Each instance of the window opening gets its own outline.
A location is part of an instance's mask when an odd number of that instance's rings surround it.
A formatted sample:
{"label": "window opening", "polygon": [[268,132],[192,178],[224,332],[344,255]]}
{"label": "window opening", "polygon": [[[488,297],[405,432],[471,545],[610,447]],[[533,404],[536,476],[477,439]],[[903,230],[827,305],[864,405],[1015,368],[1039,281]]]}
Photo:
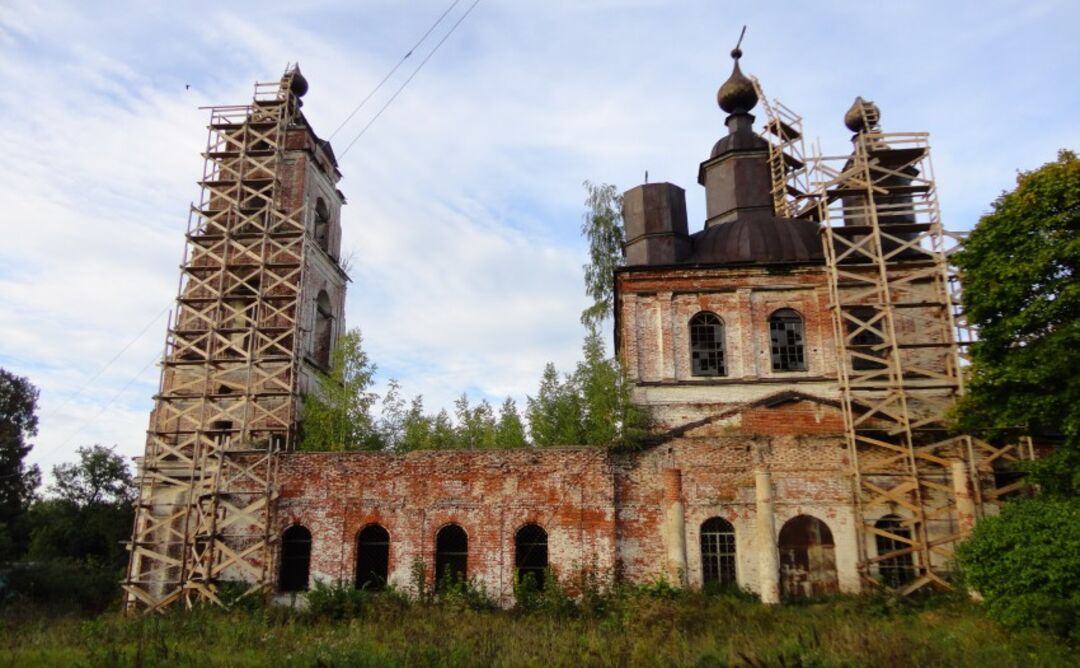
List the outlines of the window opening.
{"label": "window opening", "polygon": [[[911,552],[878,560],[878,570],[882,583],[891,588],[897,588],[915,579],[915,569]],[[905,526],[901,518],[895,515],[885,515],[874,524],[876,528],[893,534],[899,538],[906,538],[910,540],[912,535],[910,528]],[[879,557],[894,552],[911,548],[911,543],[887,536],[875,534],[877,553]]]}
{"label": "window opening", "polygon": [[309,587],[310,556],[312,539],[310,531],[299,525],[290,526],[283,534],[281,544],[281,560],[279,578],[279,588],[281,592],[291,592],[306,591]]}
{"label": "window opening", "polygon": [[736,587],[736,548],[734,528],[726,519],[714,517],[705,521],[701,526],[700,535],[703,581],[705,587]]}
{"label": "window opening", "polygon": [[[847,324],[849,335],[849,346],[852,351],[879,358],[885,356],[885,351],[877,347],[884,341],[874,330],[879,329],[883,324],[883,319],[874,320],[877,313],[873,307],[865,306],[852,309],[851,314],[858,322],[847,320]],[[885,368],[887,366],[882,362],[867,359],[852,355],[852,370],[873,370]],[[861,327],[861,331],[856,332]]]}
{"label": "window opening", "polygon": [[378,524],[372,524],[363,528],[359,533],[357,539],[356,587],[379,592],[385,588],[388,577],[389,553],[389,534],[387,530]]}
{"label": "window opening", "polygon": [[805,370],[803,334],[803,322],[801,316],[795,311],[791,309],[781,309],[772,314],[769,320],[772,366],[772,371],[796,371]]}
{"label": "window opening", "polygon": [[700,312],[691,319],[689,325],[692,376],[721,376],[726,375],[724,355],[724,334],[723,323],[717,315],[707,312]]}
{"label": "window opening", "polygon": [[329,298],[326,291],[320,291],[316,301],[316,317],[314,342],[315,344],[314,355],[315,360],[321,367],[330,368],[332,343],[333,317]]}
{"label": "window opening", "polygon": [[314,232],[315,240],[320,249],[328,252],[329,246],[330,214],[327,206],[324,200],[320,198],[316,201],[315,209]]}
{"label": "window opening", "polygon": [[450,524],[439,530],[436,539],[436,557],[435,568],[436,585],[439,590],[447,584],[464,580],[467,574],[468,544],[468,537],[464,530],[456,524]]}
{"label": "window opening", "polygon": [[518,581],[523,582],[528,578],[532,579],[535,586],[538,590],[542,590],[545,582],[545,573],[548,566],[548,555],[547,532],[537,524],[527,524],[517,531],[515,538],[515,559]]}

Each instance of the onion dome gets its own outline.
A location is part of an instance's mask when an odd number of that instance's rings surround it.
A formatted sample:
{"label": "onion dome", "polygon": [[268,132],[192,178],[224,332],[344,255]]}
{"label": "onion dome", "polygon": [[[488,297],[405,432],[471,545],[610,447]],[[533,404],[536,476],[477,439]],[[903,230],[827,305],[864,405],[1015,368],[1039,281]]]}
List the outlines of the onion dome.
{"label": "onion dome", "polygon": [[308,92],[309,86],[307,79],[302,74],[298,65],[294,67],[293,72],[290,90],[297,98],[301,98]]}
{"label": "onion dome", "polygon": [[871,101],[867,101],[860,97],[856,97],[851,106],[845,114],[844,119],[845,126],[850,130],[857,133],[870,129],[876,129],[880,122],[880,109]]}
{"label": "onion dome", "polygon": [[718,103],[721,109],[730,114],[738,114],[747,113],[758,103],[758,96],[752,81],[741,72],[738,62],[742,55],[742,51],[737,47],[730,52],[734,62],[733,71],[728,80],[724,82],[718,91],[717,96]]}

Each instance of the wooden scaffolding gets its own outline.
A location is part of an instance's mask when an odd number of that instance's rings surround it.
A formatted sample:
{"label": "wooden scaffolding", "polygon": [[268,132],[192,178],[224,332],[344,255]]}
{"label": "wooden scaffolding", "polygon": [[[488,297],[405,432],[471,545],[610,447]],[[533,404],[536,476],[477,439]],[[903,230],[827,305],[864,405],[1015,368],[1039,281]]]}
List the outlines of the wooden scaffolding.
{"label": "wooden scaffolding", "polygon": [[801,118],[775,101],[764,104],[775,202],[778,214],[820,222],[837,353],[837,383],[842,402],[858,523],[859,571],[866,582],[908,595],[927,585],[948,588],[954,545],[967,535],[977,518],[1021,484],[1014,480],[1002,485],[995,475],[996,465],[1033,456],[1030,439],[995,445],[970,435],[956,435],[948,430],[947,414],[964,390],[964,354],[973,336],[960,311],[959,281],[947,258],[962,239],[942,227],[927,133],[885,133],[879,129],[877,108],[859,99],[855,108],[859,128],[850,154],[831,157],[803,153]]}
{"label": "wooden scaffolding", "polygon": [[289,209],[282,186],[287,129],[299,119],[299,102],[293,91],[297,69],[288,69],[280,81],[256,84],[252,105],[212,107],[199,201],[191,207],[176,307],[167,335],[160,382],[138,479],[139,493],[125,587],[127,607],[159,611],[182,599],[188,606],[201,600],[222,604],[222,582],[236,582],[230,595],[252,595],[265,591],[272,579],[275,545],[273,529],[278,453],[292,447],[298,395],[299,326],[305,235],[303,207]]}

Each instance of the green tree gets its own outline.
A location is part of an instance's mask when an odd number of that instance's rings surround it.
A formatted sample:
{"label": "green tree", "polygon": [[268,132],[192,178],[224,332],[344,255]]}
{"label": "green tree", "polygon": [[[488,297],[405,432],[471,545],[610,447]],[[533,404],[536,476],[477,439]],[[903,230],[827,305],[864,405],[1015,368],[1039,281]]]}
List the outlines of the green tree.
{"label": "green tree", "polygon": [[404,416],[402,431],[402,438],[398,451],[408,451],[424,449],[429,449],[433,447],[433,419],[425,414],[422,395],[417,395],[412,401]]}
{"label": "green tree", "polygon": [[443,450],[458,447],[458,439],[452,422],[446,410],[442,408],[432,421],[431,428],[431,438],[430,442],[433,449],[438,449]]}
{"label": "green tree", "polygon": [[505,449],[523,447],[528,445],[525,431],[525,427],[514,400],[508,396],[500,408],[498,421],[495,428],[495,447]]}
{"label": "green tree", "polygon": [[40,469],[35,465],[27,465],[25,459],[33,447],[27,440],[37,434],[38,419],[36,413],[38,390],[26,379],[0,368],[0,560],[13,558],[21,550],[26,538],[20,521],[34,495],[34,491],[40,483]]}
{"label": "green tree", "polygon": [[407,412],[404,400],[401,395],[400,383],[395,379],[390,379],[385,393],[382,400],[382,407],[378,427],[381,439],[385,448],[393,450],[399,450],[404,437],[405,423]]}
{"label": "green tree", "polygon": [[548,363],[545,367],[536,397],[528,397],[526,414],[533,443],[538,446],[572,445],[581,444],[583,440],[581,399],[573,380],[569,377],[561,378],[553,363]]}
{"label": "green tree", "polygon": [[456,426],[455,446],[462,448],[491,448],[495,446],[495,435],[496,429],[494,412],[489,402],[482,400],[476,407],[471,407],[467,395],[463,393],[455,402]]}
{"label": "green tree", "polygon": [[990,615],[1010,627],[1037,626],[1080,640],[1080,498],[1061,499],[1050,496],[1007,502],[1000,516],[983,518],[976,526],[971,537],[957,548],[956,555],[968,584],[984,598]]}
{"label": "green tree", "polygon": [[622,216],[622,198],[613,184],[595,184],[587,180],[583,183],[587,194],[585,202],[586,208],[581,229],[582,233],[589,242],[589,262],[583,266],[586,293],[594,302],[581,313],[581,321],[586,327],[594,328],[613,313],[614,287],[614,271],[624,263],[623,249],[624,235]]}
{"label": "green tree", "polygon": [[1057,160],[1032,171],[1018,174],[1016,189],[1001,195],[971,233],[962,250],[954,255],[964,288],[962,305],[970,322],[977,327],[978,339],[971,348],[972,365],[969,392],[956,411],[962,428],[980,435],[994,429],[1019,427],[1036,434],[1063,435],[1064,443],[1057,451],[1034,467],[1035,476],[1045,493],[1067,497],[1080,492],[1080,316],[1080,284],[1076,280],[1080,254],[1080,161],[1073,152],[1061,151]]}
{"label": "green tree", "polygon": [[362,336],[359,329],[352,329],[341,336],[334,351],[330,373],[319,377],[317,391],[304,396],[303,409],[303,434],[302,449],[321,451],[352,450],[378,450],[384,446],[371,409],[379,396],[370,390],[376,368],[362,348]]}

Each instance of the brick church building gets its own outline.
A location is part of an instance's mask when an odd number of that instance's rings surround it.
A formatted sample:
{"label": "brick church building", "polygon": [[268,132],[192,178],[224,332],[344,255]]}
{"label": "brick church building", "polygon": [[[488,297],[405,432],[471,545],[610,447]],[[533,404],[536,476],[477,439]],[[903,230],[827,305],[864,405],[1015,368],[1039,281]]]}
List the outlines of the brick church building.
{"label": "brick church building", "polygon": [[[647,183],[624,193],[625,265],[615,273],[614,338],[639,403],[651,412],[657,436],[651,446],[631,453],[579,447],[409,452],[297,452],[294,447],[297,401],[328,363],[328,351],[343,328],[345,277],[338,264],[341,196],[334,152],[310,127],[298,107],[307,83],[294,69],[237,118],[215,117],[221,144],[208,150],[207,194],[196,209],[177,314],[141,474],[141,503],[126,586],[131,603],[159,607],[183,597],[212,597],[223,578],[261,583],[283,594],[306,590],[317,580],[378,587],[387,582],[407,590],[449,569],[465,575],[501,601],[510,601],[518,575],[548,569],[568,584],[587,571],[604,581],[660,581],[693,588],[734,586],[757,593],[764,600],[860,591],[872,580],[899,587],[923,577],[943,556],[916,550],[920,531],[951,537],[972,522],[966,479],[939,478],[924,494],[956,494],[930,528],[918,525],[903,488],[880,481],[881,498],[862,503],[844,408],[841,365],[884,366],[873,327],[845,340],[855,355],[839,350],[821,218],[777,210],[769,142],[753,130],[757,88],[739,69],[737,50],[734,71],[717,93],[727,128],[700,165],[698,181],[704,190],[706,218],[689,227],[683,188],[669,183]],[[856,137],[875,128],[877,109],[863,102],[847,120]],[[895,317],[896,337],[926,335],[918,320]],[[923,352],[926,369],[944,368],[944,352]],[[879,213],[882,224],[911,224]],[[897,244],[913,231],[896,227]],[[237,230],[250,222],[252,242]],[[856,233],[866,221],[844,220]],[[856,194],[842,193],[849,212]]]}

